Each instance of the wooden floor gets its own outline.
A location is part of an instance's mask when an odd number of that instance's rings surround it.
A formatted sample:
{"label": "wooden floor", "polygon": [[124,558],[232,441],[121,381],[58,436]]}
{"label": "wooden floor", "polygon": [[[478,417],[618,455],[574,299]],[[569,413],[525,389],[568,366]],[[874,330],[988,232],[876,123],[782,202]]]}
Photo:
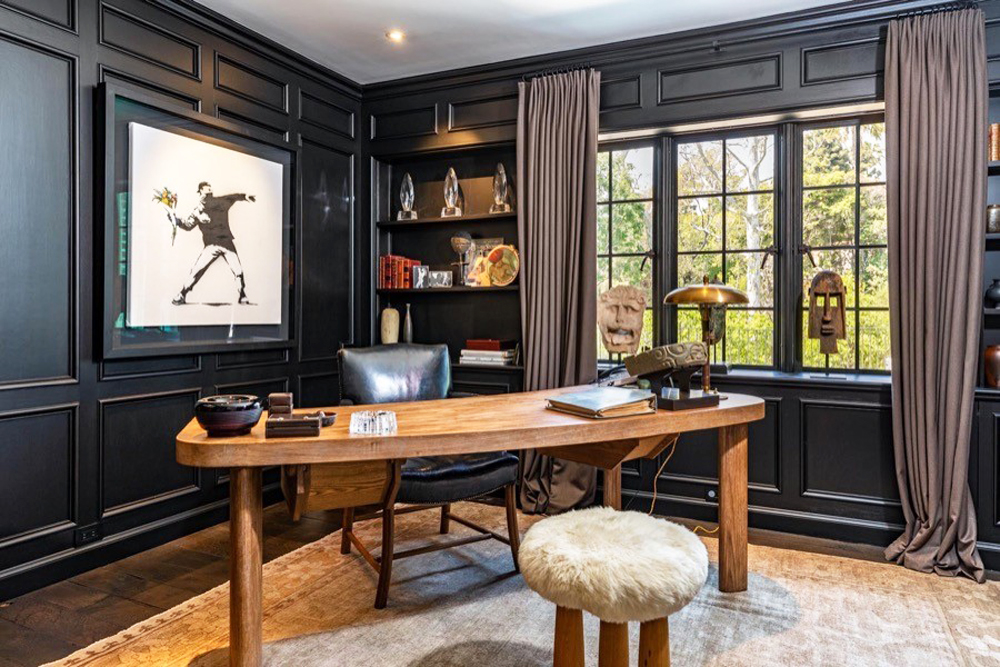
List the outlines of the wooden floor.
{"label": "wooden floor", "polygon": [[[225,582],[228,578],[228,524],[221,524],[153,549],[0,604],[0,667],[32,666],[63,657],[78,649],[115,633]],[[271,560],[340,528],[340,512],[307,513],[297,525],[291,521],[283,503],[266,509],[264,523],[264,559]],[[881,548],[751,529],[749,541],[758,544],[878,561],[883,560]],[[695,522],[680,521],[693,527]]]}

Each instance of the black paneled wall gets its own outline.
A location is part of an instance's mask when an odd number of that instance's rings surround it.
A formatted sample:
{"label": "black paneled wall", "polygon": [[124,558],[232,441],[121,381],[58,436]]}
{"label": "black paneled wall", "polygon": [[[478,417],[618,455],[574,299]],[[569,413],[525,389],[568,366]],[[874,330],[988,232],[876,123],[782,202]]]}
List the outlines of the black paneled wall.
{"label": "black paneled wall", "polygon": [[[329,404],[336,395],[335,349],[355,339],[354,287],[356,168],[363,163],[356,125],[360,110],[360,88],[189,3],[153,0],[0,0],[0,137],[0,184],[2,235],[0,251],[0,439],[0,599],[225,518],[227,493],[226,471],[196,470],[175,463],[173,436],[189,419],[198,396],[235,391],[261,394],[292,389],[303,406]],[[101,308],[100,277],[96,274],[94,169],[102,148],[94,143],[94,90],[103,81],[126,85],[171,104],[235,122],[257,137],[282,143],[296,152],[294,207],[296,348],[291,349],[101,362],[97,314]]]}

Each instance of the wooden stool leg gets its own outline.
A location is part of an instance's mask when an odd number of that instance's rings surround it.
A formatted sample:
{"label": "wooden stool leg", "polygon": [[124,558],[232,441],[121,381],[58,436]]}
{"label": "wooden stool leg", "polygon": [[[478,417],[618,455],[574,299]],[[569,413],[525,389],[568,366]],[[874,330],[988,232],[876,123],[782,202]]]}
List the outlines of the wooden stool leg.
{"label": "wooden stool leg", "polygon": [[628,667],[629,659],[628,623],[609,623],[601,620],[600,627],[599,656],[599,667]]}
{"label": "wooden stool leg", "polygon": [[664,618],[642,623],[640,628],[639,658],[638,663],[639,667],[669,667],[670,662],[668,618]]}
{"label": "wooden stool leg", "polygon": [[582,611],[557,607],[555,625],[553,667],[585,667],[584,652],[583,620]]}
{"label": "wooden stool leg", "polygon": [[384,508],[382,518],[382,546],[379,564],[379,574],[375,606],[376,610],[386,608],[391,578],[394,550],[394,523],[395,513],[393,504],[389,504]]}
{"label": "wooden stool leg", "polygon": [[354,508],[344,508],[343,513],[341,548],[341,554],[351,554],[351,543],[349,536],[353,529],[354,512]]}
{"label": "wooden stool leg", "polygon": [[515,570],[519,572],[519,561],[518,557],[520,538],[518,525],[516,501],[515,484],[510,484],[505,489],[505,498],[506,514],[508,537],[512,554]]}
{"label": "wooden stool leg", "polygon": [[451,504],[445,504],[441,507],[440,528],[440,534],[446,534],[449,532],[450,522],[449,514],[451,510]]}

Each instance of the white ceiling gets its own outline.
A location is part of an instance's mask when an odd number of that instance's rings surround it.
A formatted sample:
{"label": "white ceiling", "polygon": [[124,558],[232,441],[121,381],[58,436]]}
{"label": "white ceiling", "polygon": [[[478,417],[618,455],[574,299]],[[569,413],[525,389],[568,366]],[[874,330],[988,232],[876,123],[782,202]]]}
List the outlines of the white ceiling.
{"label": "white ceiling", "polygon": [[[834,2],[827,0],[298,0],[199,0],[202,4],[362,84],[679,31],[755,18]],[[401,28],[408,36],[403,44],[390,43],[384,36],[389,28]]]}

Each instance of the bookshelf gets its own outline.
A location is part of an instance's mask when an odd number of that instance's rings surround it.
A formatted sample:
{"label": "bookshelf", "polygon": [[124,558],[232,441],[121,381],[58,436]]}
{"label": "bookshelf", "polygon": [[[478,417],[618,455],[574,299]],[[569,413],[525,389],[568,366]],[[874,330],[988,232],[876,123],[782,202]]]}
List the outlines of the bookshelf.
{"label": "bookshelf", "polygon": [[[449,288],[406,289],[376,288],[373,315],[377,333],[382,310],[391,305],[404,317],[409,303],[415,343],[444,343],[448,345],[453,367],[453,383],[456,390],[483,393],[518,391],[522,387],[523,366],[496,366],[458,363],[465,340],[474,338],[521,340],[520,288],[519,279],[509,286],[475,287],[458,284],[454,263],[459,259],[451,246],[451,236],[465,231],[474,239],[503,239],[503,243],[519,246],[517,212],[488,213],[492,203],[492,181],[497,163],[502,163],[507,173],[512,207],[516,204],[516,150],[513,142],[494,145],[380,156],[373,158],[372,220],[376,241],[373,269],[376,286],[379,257],[390,253],[413,259],[435,271],[452,270],[454,285]],[[444,204],[443,185],[449,166],[454,169],[459,180],[462,217],[439,217]],[[397,220],[400,186],[405,173],[409,173],[414,185],[416,220]]]}

